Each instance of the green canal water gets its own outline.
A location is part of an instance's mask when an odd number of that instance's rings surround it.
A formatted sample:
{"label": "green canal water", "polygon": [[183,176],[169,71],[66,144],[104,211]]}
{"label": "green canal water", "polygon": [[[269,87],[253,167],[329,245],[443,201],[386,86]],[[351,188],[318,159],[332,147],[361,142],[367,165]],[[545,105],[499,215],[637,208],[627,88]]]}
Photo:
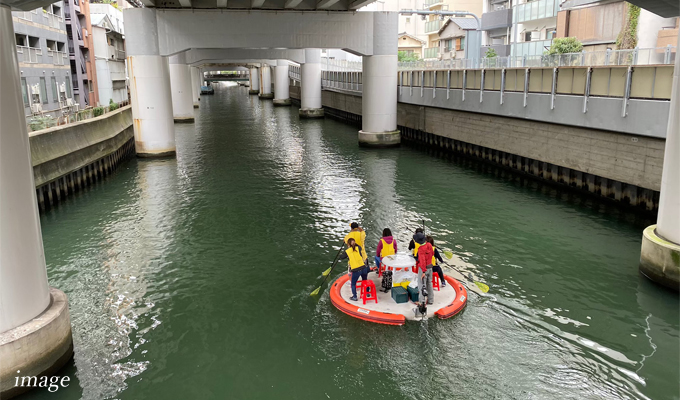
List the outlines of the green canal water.
{"label": "green canal water", "polygon": [[[296,107],[273,108],[272,103],[247,95],[246,88],[219,86],[213,96],[203,96],[195,124],[176,124],[177,157],[159,160],[135,159],[126,163],[112,176],[41,217],[50,284],[65,291],[69,297],[75,349],[74,361],[62,372],[72,377],[72,385],[55,393],[35,391],[24,397],[30,399],[679,399],[679,296],[647,281],[637,270],[642,229],[648,221],[578,195],[499,173],[486,165],[437,157],[410,147],[378,151],[357,148],[356,128],[333,120],[298,120]],[[466,310],[451,320],[431,319],[398,327],[375,325],[350,318],[332,307],[326,289],[318,299],[308,295],[319,283],[351,221],[357,220],[368,230],[368,250],[374,251],[381,228],[390,227],[403,247],[422,219],[441,248],[449,249],[466,262],[466,269],[492,288],[487,298],[471,293]]]}

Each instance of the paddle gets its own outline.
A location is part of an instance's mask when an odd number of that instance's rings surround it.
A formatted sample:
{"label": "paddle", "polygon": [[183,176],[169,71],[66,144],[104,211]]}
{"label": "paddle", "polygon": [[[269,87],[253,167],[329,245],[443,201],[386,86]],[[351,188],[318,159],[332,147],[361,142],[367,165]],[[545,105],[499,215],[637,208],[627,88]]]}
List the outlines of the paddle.
{"label": "paddle", "polygon": [[343,243],[332,265],[328,270],[324,271],[324,278],[320,286],[310,293],[310,296],[314,296],[319,294],[321,288],[328,278],[337,263],[340,253],[344,247],[344,240]]}
{"label": "paddle", "polygon": [[344,239],[341,243],[341,246],[338,252],[335,257],[331,267],[330,267],[322,273],[322,277],[323,275],[324,277],[329,275],[333,266],[335,263],[335,261],[339,256],[344,247]]}
{"label": "paddle", "polygon": [[[481,282],[475,281],[469,272],[467,276],[461,272],[461,271],[454,267],[448,264],[444,263],[442,264],[453,270],[457,272],[467,279],[469,281],[473,283],[484,293],[488,293],[489,291],[489,286]],[[451,252],[445,252],[445,256],[449,259],[453,258],[452,257],[452,253]],[[450,256],[446,254],[448,253],[451,255]]]}

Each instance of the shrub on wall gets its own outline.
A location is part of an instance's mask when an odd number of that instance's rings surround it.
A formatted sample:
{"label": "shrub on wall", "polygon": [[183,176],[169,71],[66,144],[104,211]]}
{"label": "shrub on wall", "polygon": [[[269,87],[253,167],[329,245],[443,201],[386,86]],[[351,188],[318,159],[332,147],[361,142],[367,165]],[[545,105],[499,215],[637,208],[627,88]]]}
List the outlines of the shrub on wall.
{"label": "shrub on wall", "polygon": [[637,39],[638,21],[640,14],[640,7],[627,3],[627,9],[626,22],[618,36],[616,42],[616,50],[633,49],[637,46]]}
{"label": "shrub on wall", "polygon": [[47,128],[55,126],[56,122],[54,118],[48,115],[43,116],[35,116],[30,119],[29,124],[31,131],[36,131]]}
{"label": "shrub on wall", "polygon": [[573,53],[577,53],[582,51],[583,45],[577,38],[573,37],[566,37],[564,38],[557,38],[553,39],[551,46],[547,53],[549,55],[560,54]]}
{"label": "shrub on wall", "polygon": [[110,100],[109,107],[109,111],[113,111],[119,108],[119,105],[116,103],[111,99]]}
{"label": "shrub on wall", "polygon": [[95,107],[93,110],[93,116],[96,117],[103,115],[104,112],[104,108],[102,107]]}

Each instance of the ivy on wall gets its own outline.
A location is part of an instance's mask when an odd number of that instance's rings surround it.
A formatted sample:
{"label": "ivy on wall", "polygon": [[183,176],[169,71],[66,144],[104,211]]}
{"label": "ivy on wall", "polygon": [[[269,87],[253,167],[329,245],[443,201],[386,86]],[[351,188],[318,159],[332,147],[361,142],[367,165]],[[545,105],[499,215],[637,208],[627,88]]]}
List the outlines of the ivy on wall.
{"label": "ivy on wall", "polygon": [[616,46],[617,50],[626,49],[634,49],[637,45],[637,38],[638,22],[641,8],[626,2],[627,10],[626,21],[624,26],[618,36],[616,42]]}

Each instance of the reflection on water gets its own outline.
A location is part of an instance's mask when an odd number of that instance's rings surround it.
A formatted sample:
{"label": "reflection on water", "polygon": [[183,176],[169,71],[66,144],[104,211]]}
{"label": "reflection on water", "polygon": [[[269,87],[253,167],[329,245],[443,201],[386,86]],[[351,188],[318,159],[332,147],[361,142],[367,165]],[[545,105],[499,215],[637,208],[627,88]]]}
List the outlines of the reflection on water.
{"label": "reflection on water", "polygon": [[[106,181],[43,216],[42,221],[50,284],[68,292],[76,353],[74,363],[62,373],[72,375],[74,384],[53,394],[35,391],[26,398],[132,398],[363,398],[380,399],[481,398],[526,399],[641,398],[678,399],[679,310],[677,294],[660,289],[637,274],[641,228],[635,219],[600,212],[590,200],[509,177],[480,164],[437,158],[410,148],[373,151],[357,148],[355,128],[329,120],[299,120],[296,108],[277,107],[248,94],[246,88],[220,85],[213,96],[203,97],[195,124],[176,124],[178,157],[159,160],[132,160]],[[455,253],[450,263],[492,287],[486,296],[471,287],[468,306],[462,314],[446,322],[432,319],[398,328],[370,324],[349,318],[332,307],[326,291],[317,299],[308,295],[321,281],[320,272],[328,267],[350,222],[356,220],[366,227],[368,252],[374,251],[383,227],[390,227],[403,248],[415,228],[424,224],[440,248]]]}

